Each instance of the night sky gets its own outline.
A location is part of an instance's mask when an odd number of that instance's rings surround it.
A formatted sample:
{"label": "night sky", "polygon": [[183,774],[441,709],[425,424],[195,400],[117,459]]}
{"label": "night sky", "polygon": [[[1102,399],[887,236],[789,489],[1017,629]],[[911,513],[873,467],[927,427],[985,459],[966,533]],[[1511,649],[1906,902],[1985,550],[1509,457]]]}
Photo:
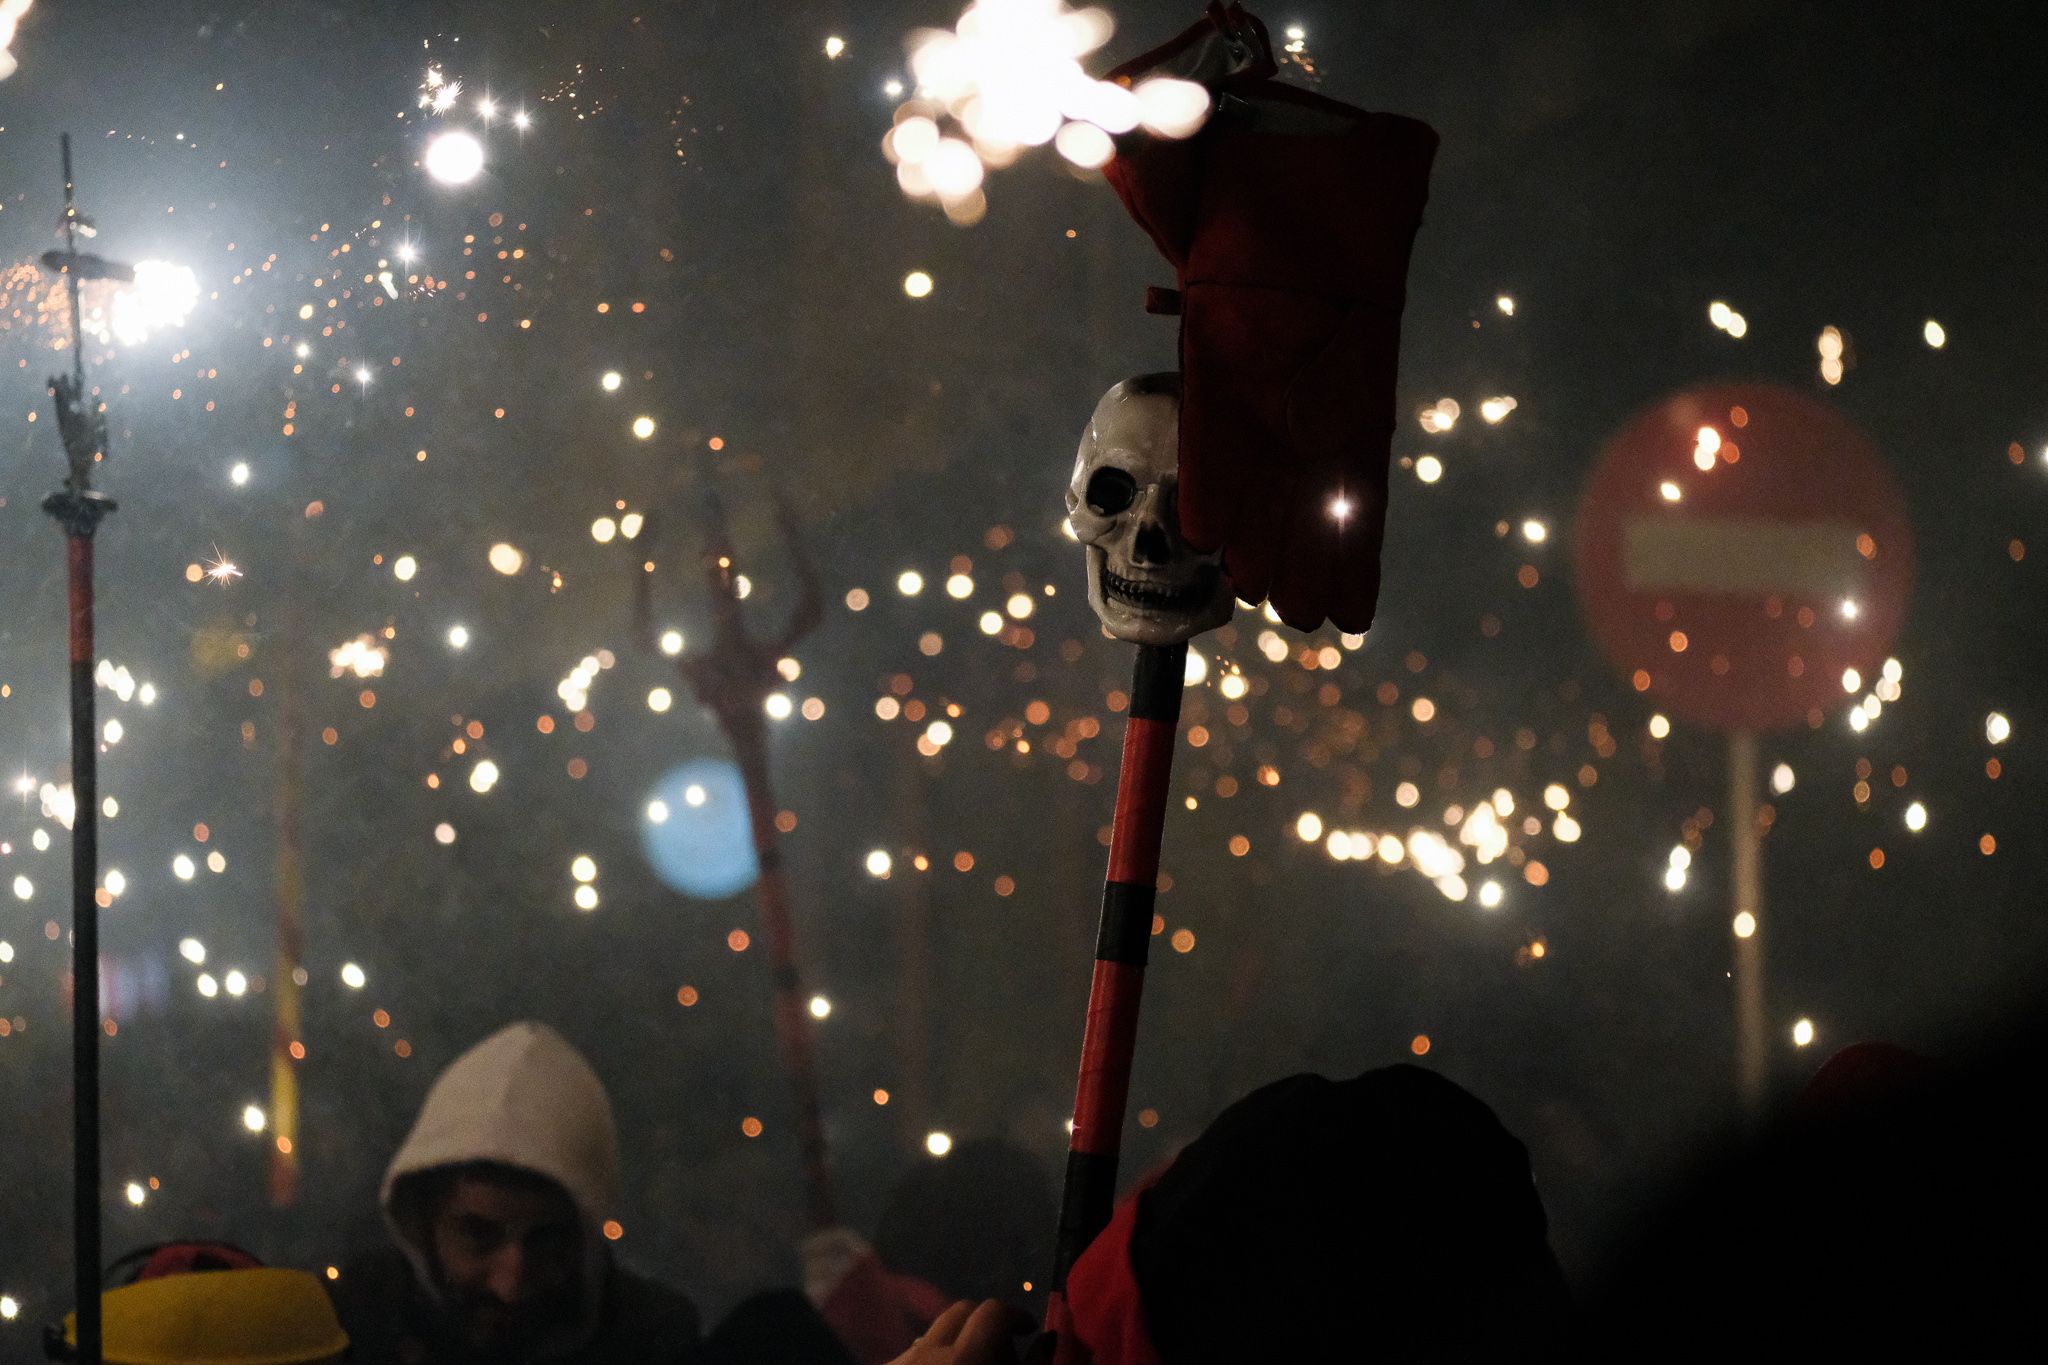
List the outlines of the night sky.
{"label": "night sky", "polygon": [[[773,513],[786,496],[822,583],[824,622],[794,647],[768,728],[807,988],[830,1006],[815,1028],[827,1125],[850,1222],[865,1228],[932,1135],[1009,1137],[1057,1168],[1064,1146],[1131,652],[1096,629],[1061,502],[1082,422],[1116,379],[1172,365],[1173,327],[1140,305],[1171,274],[1099,179],[1040,149],[987,176],[985,218],[966,228],[901,193],[884,152],[912,30],[956,23],[956,4],[41,4],[22,16],[0,102],[0,774],[0,978],[0,1281],[22,1341],[68,1306],[68,839],[41,790],[67,781],[61,539],[38,505],[63,472],[45,380],[70,354],[52,279],[35,268],[62,207],[57,134],[73,134],[79,197],[106,255],[186,266],[198,291],[183,321],[86,347],[113,433],[101,483],[121,505],[99,536],[105,751],[107,1248],[220,1235],[282,1263],[324,1267],[379,1239],[375,1183],[437,1069],[509,1019],[544,1018],[590,1054],[619,1107],[629,1192],[618,1253],[716,1308],[794,1276],[802,1192],[755,900],[665,886],[643,844],[677,839],[705,877],[746,862],[716,725],[652,635],[679,630],[684,661],[712,639],[699,555],[707,493],[728,508],[750,623],[772,636],[801,586]],[[1817,397],[1869,436],[1905,494],[1915,548],[1893,700],[1859,733],[1845,691],[1818,724],[1762,737],[1763,770],[1792,769],[1764,842],[1767,1005],[1775,1097],[1845,1042],[1880,1037],[1951,1054],[2016,1018],[2043,963],[2043,562],[2048,559],[2048,182],[2038,148],[2045,108],[2025,6],[1340,4],[1258,7],[1277,35],[1296,24],[1324,94],[1428,120],[1443,138],[1409,281],[1382,607],[1364,642],[1292,632],[1242,608],[1187,693],[1124,1170],[1145,1171],[1262,1080],[1420,1060],[1477,1091],[1528,1145],[1567,1269],[1585,1274],[1653,1188],[1736,1123],[1725,740],[1634,689],[1592,642],[1571,570],[1582,493],[1606,443],[1635,412],[1706,381],[1771,381]],[[291,1207],[270,1206],[270,1070],[282,806],[294,806],[306,876],[299,1181]],[[1333,858],[1328,835],[1421,830],[1461,850],[1464,897],[1402,864]],[[1175,32],[1199,6],[1128,0],[1091,74]],[[478,136],[483,173],[443,185],[421,163],[435,134]],[[1482,866],[1457,827],[1500,791],[1510,852]],[[689,762],[714,764],[702,808],[656,788]],[[1843,336],[1847,373],[1826,383],[1817,338]]]}

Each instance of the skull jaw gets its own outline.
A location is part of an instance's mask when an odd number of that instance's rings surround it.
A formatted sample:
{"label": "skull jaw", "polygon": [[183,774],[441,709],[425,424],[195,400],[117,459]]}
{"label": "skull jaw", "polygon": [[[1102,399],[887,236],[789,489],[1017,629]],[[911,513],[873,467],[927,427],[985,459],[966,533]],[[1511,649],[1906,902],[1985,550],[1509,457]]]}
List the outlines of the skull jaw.
{"label": "skull jaw", "polygon": [[1141,584],[1135,594],[1119,586],[1132,581],[1111,571],[1106,551],[1100,545],[1088,545],[1088,600],[1106,629],[1119,640],[1142,645],[1162,646],[1182,643],[1228,622],[1234,611],[1234,599],[1220,565],[1198,564],[1193,576],[1175,575],[1188,581],[1174,585],[1167,601],[1147,601]]}

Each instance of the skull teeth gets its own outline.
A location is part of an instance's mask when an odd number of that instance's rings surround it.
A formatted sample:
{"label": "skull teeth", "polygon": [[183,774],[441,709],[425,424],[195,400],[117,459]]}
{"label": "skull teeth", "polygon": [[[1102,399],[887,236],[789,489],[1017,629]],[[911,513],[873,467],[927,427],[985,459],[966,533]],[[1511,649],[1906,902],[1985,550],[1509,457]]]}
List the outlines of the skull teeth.
{"label": "skull teeth", "polygon": [[1103,573],[1104,585],[1110,596],[1135,606],[1155,610],[1186,611],[1201,606],[1211,593],[1201,582],[1179,586],[1171,586],[1143,583],[1127,579],[1105,569]]}

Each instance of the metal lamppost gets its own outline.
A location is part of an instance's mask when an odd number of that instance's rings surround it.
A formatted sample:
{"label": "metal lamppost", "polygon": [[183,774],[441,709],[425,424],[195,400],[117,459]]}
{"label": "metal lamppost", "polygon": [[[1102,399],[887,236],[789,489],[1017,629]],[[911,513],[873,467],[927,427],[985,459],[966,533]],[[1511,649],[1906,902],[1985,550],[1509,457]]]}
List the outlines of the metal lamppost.
{"label": "metal lamppost", "polygon": [[74,814],[72,826],[73,914],[72,948],[74,1211],[74,1261],[76,1301],[76,1360],[84,1365],[102,1365],[99,1070],[100,1006],[97,903],[97,824],[93,551],[96,529],[116,503],[92,487],[93,468],[106,455],[106,417],[85,389],[79,286],[86,279],[133,280],[134,268],[77,250],[77,236],[94,236],[94,228],[75,208],[69,135],[61,139],[64,178],[63,249],[44,253],[42,263],[67,279],[73,348],[72,372],[49,380],[69,471],[63,487],[46,498],[42,506],[62,527],[67,537],[70,711]]}

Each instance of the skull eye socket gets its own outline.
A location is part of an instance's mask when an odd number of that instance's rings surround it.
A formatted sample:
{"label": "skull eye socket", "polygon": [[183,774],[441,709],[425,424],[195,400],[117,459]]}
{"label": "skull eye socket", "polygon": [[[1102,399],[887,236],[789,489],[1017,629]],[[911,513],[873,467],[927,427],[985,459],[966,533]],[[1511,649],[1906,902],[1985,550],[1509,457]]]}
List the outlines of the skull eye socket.
{"label": "skull eye socket", "polygon": [[1085,492],[1085,500],[1090,509],[1099,515],[1116,515],[1128,509],[1135,500],[1137,485],[1135,479],[1125,471],[1111,467],[1099,468],[1091,477]]}

